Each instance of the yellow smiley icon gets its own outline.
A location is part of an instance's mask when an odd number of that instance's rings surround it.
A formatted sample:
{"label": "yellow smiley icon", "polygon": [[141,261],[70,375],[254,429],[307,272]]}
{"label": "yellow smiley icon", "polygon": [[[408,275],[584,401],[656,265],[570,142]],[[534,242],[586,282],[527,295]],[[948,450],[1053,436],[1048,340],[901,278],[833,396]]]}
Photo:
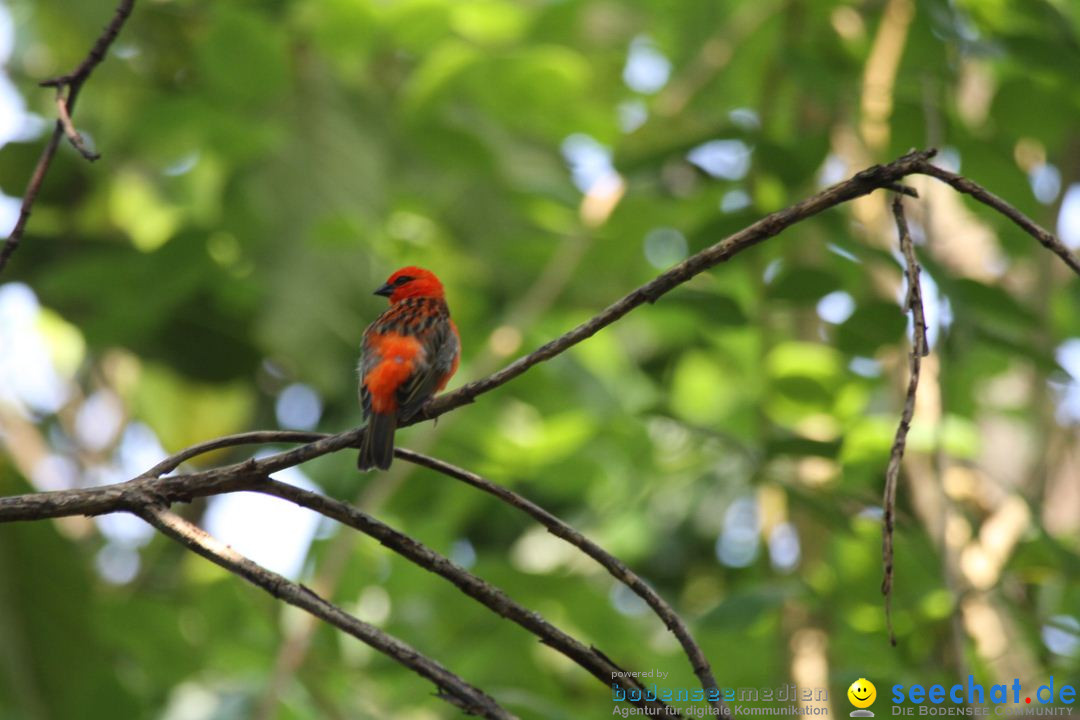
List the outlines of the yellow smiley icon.
{"label": "yellow smiley icon", "polygon": [[851,704],[857,708],[866,708],[872,705],[876,698],[876,688],[871,682],[864,678],[858,678],[848,689],[848,697]]}

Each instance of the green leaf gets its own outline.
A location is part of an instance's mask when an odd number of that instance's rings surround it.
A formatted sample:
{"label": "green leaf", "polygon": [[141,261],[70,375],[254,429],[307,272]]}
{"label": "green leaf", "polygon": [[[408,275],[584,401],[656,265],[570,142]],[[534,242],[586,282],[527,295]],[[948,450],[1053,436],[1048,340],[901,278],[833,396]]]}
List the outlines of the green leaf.
{"label": "green leaf", "polygon": [[199,46],[199,57],[202,79],[221,102],[252,110],[253,106],[266,104],[279,94],[287,81],[287,67],[286,38],[282,28],[256,12],[244,11],[233,3],[215,4],[211,27]]}
{"label": "green leaf", "polygon": [[848,354],[869,357],[874,355],[878,349],[885,345],[899,342],[902,338],[907,321],[899,306],[893,303],[877,300],[860,302],[851,316],[836,328],[836,342],[838,347]]}
{"label": "green leaf", "polygon": [[0,675],[0,684],[19,716],[100,719],[142,716],[138,702],[120,681],[109,660],[116,648],[112,639],[98,631],[100,609],[93,582],[88,575],[86,557],[58,535],[55,525],[47,522],[27,522],[0,525],[0,574],[5,579],[0,588],[0,633],[5,638],[0,654],[0,666],[7,668]]}
{"label": "green leaf", "polygon": [[801,266],[786,267],[768,286],[768,296],[774,299],[802,304],[814,304],[825,295],[842,288],[841,280],[833,273],[820,268]]}
{"label": "green leaf", "polygon": [[1012,295],[997,285],[990,285],[966,278],[962,278],[947,283],[947,293],[957,307],[957,311],[970,315],[981,323],[990,326],[1004,325],[1023,329],[1027,329],[1037,324],[1037,317],[1034,312],[1024,306]]}

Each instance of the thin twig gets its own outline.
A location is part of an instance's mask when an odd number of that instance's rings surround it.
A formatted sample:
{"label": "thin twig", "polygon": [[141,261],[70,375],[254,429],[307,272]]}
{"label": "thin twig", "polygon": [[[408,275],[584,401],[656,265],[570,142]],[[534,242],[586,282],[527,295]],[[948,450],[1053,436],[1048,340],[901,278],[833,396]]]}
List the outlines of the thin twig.
{"label": "thin twig", "polygon": [[74,148],[85,158],[90,161],[94,161],[100,158],[100,154],[92,151],[86,147],[84,139],[80,133],[76,130],[71,119],[68,106],[68,102],[64,95],[62,90],[58,90],[56,101],[58,118],[66,136]]}
{"label": "thin twig", "polygon": [[14,227],[0,250],[0,272],[2,272],[10,257],[18,247],[22,238],[34,204],[55,153],[64,134],[62,124],[58,121],[36,165],[23,197],[18,218]]}
{"label": "thin twig", "polygon": [[152,504],[145,504],[132,511],[167,536],[232,573],[263,589],[271,595],[306,611],[356,638],[432,682],[439,688],[437,696],[469,714],[497,720],[510,720],[515,717],[498,705],[495,700],[441,665],[400,640],[353,616],[318,595],[311,590],[257,564],[173,512]]}
{"label": "thin twig", "polygon": [[919,198],[919,194],[915,188],[897,182],[888,184],[884,188],[903,195],[914,198]]}
{"label": "thin twig", "polygon": [[920,271],[904,212],[902,199],[898,196],[893,199],[892,208],[899,236],[899,243],[905,262],[905,273],[908,285],[905,308],[911,315],[913,328],[913,340],[910,355],[910,372],[903,410],[891,449],[886,473],[883,503],[884,516],[883,531],[883,554],[884,574],[881,589],[885,599],[885,611],[890,643],[895,646],[896,640],[893,628],[891,606],[894,572],[894,533],[895,507],[899,472],[914,411],[921,368],[921,358],[928,354],[925,319],[919,276]]}
{"label": "thin twig", "polygon": [[944,169],[926,160],[916,163],[916,172],[934,177],[946,183],[961,193],[969,195],[1007,217],[1046,248],[1056,255],[1075,273],[1080,275],[1080,261],[1060,239],[1037,224],[1009,203],[972,180]]}
{"label": "thin twig", "polygon": [[[109,47],[114,41],[133,9],[135,0],[120,0],[112,19],[95,42],[88,54],[74,71],[66,75],[44,81],[40,85],[48,87],[55,87],[62,98],[63,88],[67,88],[66,100],[58,100],[59,117],[52,133],[38,160],[23,197],[18,218],[14,227],[0,250],[0,273],[22,240],[32,209],[61,140],[67,134],[65,124],[70,127],[74,137],[79,137],[70,120],[81,88],[98,64],[103,61]],[[72,140],[73,145],[86,156],[85,150]]]}
{"label": "thin twig", "polygon": [[644,580],[618,559],[550,512],[511,490],[461,468],[429,456],[400,447],[395,449],[396,457],[430,469],[479,489],[526,513],[544,526],[549,532],[576,547],[603,566],[612,576],[623,583],[648,604],[679,641],[704,689],[707,697],[716,697],[714,704],[724,716],[729,714],[719,695],[719,689],[707,658],[694,640],[688,628],[671,606],[661,597]]}
{"label": "thin twig", "polygon": [[[43,87],[54,87],[69,86],[76,92],[94,70],[105,58],[108,49],[115,40],[120,30],[132,12],[136,0],[121,0],[118,5],[113,17],[97,39],[87,55],[75,70],[68,74],[42,81],[38,84]],[[70,105],[75,104],[72,98]]]}
{"label": "thin twig", "polygon": [[139,476],[143,478],[158,477],[173,471],[183,463],[197,456],[223,448],[255,444],[286,443],[309,443],[328,437],[323,433],[300,431],[253,431],[220,437],[191,446],[166,458]]}

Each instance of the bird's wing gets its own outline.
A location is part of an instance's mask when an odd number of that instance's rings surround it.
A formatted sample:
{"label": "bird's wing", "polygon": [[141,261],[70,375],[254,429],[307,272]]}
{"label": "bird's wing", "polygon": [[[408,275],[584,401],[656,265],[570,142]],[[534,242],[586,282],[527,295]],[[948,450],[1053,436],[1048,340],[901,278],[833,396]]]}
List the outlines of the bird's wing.
{"label": "bird's wing", "polygon": [[398,388],[397,397],[399,407],[398,416],[402,419],[407,419],[416,413],[442,385],[453,367],[459,351],[459,341],[452,329],[448,318],[442,317],[419,337],[424,353],[424,362],[415,364],[413,374]]}
{"label": "bird's wing", "polygon": [[373,334],[369,327],[363,337],[360,360],[358,366],[358,394],[364,417],[371,416],[371,399],[370,392],[366,386],[365,379],[374,367],[381,361],[381,357],[376,350],[373,343]]}

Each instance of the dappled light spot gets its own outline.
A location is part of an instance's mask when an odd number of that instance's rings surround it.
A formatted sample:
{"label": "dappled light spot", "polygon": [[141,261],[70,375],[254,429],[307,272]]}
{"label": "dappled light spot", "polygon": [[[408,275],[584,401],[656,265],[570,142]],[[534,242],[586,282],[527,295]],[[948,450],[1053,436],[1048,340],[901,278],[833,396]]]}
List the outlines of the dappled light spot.
{"label": "dappled light spot", "polygon": [[520,348],[523,338],[519,329],[510,325],[502,325],[495,329],[492,333],[489,340],[489,347],[494,354],[501,357],[505,357],[515,352]]}
{"label": "dappled light spot", "polygon": [[982,658],[997,658],[1008,651],[1008,634],[1002,617],[985,596],[972,594],[962,602],[962,616],[964,625],[969,635],[974,639],[977,652]]}
{"label": "dappled light spot", "polygon": [[[277,498],[255,493],[245,492],[215,496],[209,500],[204,519],[206,530],[220,541],[233,547],[236,551],[269,569],[291,579],[299,577],[318,524],[319,515]],[[300,469],[294,467],[274,473],[274,478],[313,492],[321,492]],[[254,456],[258,459],[272,454],[269,448]]]}
{"label": "dappled light spot", "polygon": [[757,111],[751,108],[744,107],[740,107],[732,110],[728,113],[728,117],[734,125],[740,129],[748,132],[759,130],[761,126],[761,122],[760,117]]}
{"label": "dappled light spot", "polygon": [[219,265],[223,267],[229,267],[235,264],[241,257],[241,249],[238,239],[231,233],[216,230],[207,237],[207,251],[210,257]]}
{"label": "dappled light spot", "polygon": [[24,411],[42,413],[55,413],[66,403],[70,394],[70,389],[59,373],[53,358],[70,356],[77,362],[81,360],[83,350],[81,335],[72,328],[72,333],[59,332],[48,335],[42,331],[46,328],[45,312],[40,306],[36,295],[28,286],[21,283],[8,283],[0,286],[0,401]]}
{"label": "dappled light spot", "polygon": [[570,169],[573,182],[583,193],[587,193],[599,181],[610,181],[611,176],[616,175],[612,160],[612,152],[609,148],[588,135],[578,133],[566,137],[561,146],[562,154]]}
{"label": "dappled light spot", "polygon": [[112,182],[109,200],[109,216],[114,223],[128,234],[134,247],[143,252],[151,252],[159,248],[171,239],[181,225],[181,210],[167,201],[157,187],[145,176],[132,170],[118,172]]}
{"label": "dappled light spot", "polygon": [[322,400],[313,388],[303,383],[294,383],[284,388],[277,398],[275,405],[275,412],[279,427],[286,429],[305,430],[311,430],[317,426],[322,414]]}
{"label": "dappled light spot", "polygon": [[770,561],[774,568],[783,572],[789,572],[797,568],[801,555],[801,548],[798,533],[794,525],[789,522],[783,522],[774,527],[769,535],[768,545]]}
{"label": "dappled light spot", "polygon": [[620,582],[612,586],[609,595],[610,602],[617,612],[623,615],[633,617],[638,617],[643,616],[649,612],[648,605],[637,595],[627,587]]}
{"label": "dappled light spot", "polygon": [[826,158],[819,172],[819,185],[823,187],[830,186],[843,180],[850,174],[847,163],[838,155],[830,153]]}
{"label": "dappled light spot", "polygon": [[945,146],[939,150],[938,154],[932,159],[933,164],[951,172],[957,173],[961,172],[962,158],[960,151],[956,148],[952,146]]}
{"label": "dappled light spot", "polygon": [[828,243],[826,247],[831,253],[857,264],[861,264],[863,262],[856,255],[834,243]]}
{"label": "dappled light spot", "polygon": [[648,110],[646,105],[641,99],[635,99],[620,103],[617,107],[617,111],[620,129],[625,133],[632,133],[644,124],[648,118]]}
{"label": "dappled light spot", "polygon": [[1033,193],[1038,201],[1045,205],[1052,204],[1057,198],[1061,189],[1061,174],[1059,169],[1051,164],[1044,163],[1036,166],[1029,173],[1029,180]]}
{"label": "dappled light spot", "polygon": [[828,458],[811,456],[802,458],[798,461],[798,478],[801,483],[809,487],[820,487],[828,484],[838,479],[841,475],[841,469],[839,464]]}
{"label": "dappled light spot", "polygon": [[863,507],[856,516],[858,518],[864,520],[868,520],[874,523],[880,522],[884,515],[883,507],[876,505]]}
{"label": "dappled light spot", "polygon": [[79,468],[73,459],[57,453],[48,453],[35,465],[30,479],[35,488],[42,491],[54,491],[70,489],[76,486],[79,478]]}
{"label": "dappled light spot", "polygon": [[101,389],[90,395],[80,406],[76,414],[75,425],[76,436],[82,446],[91,451],[101,451],[111,444],[119,432],[123,418],[123,406],[119,398],[108,389]]}
{"label": "dappled light spot", "polygon": [[210,720],[218,715],[224,705],[224,698],[206,685],[192,681],[180,683],[170,694],[162,720]]}
{"label": "dappled light spot", "polygon": [[474,566],[477,559],[477,555],[473,544],[466,538],[459,538],[452,543],[449,555],[451,561],[460,566],[467,569]]}
{"label": "dappled light spot", "polygon": [[594,228],[603,225],[608,219],[624,195],[626,188],[625,182],[619,174],[613,173],[603,176],[591,185],[582,200],[579,212],[582,221],[587,227]]}
{"label": "dappled light spot", "polygon": [[771,261],[766,266],[762,273],[762,278],[766,284],[770,284],[779,274],[784,265],[784,261],[779,258]]}
{"label": "dappled light spot", "polygon": [[95,566],[99,576],[108,582],[115,585],[123,585],[131,582],[137,576],[140,566],[140,555],[134,548],[123,544],[110,542],[104,545],[97,553],[95,557]]}
{"label": "dappled light spot", "polygon": [[1073,183],[1069,187],[1062,202],[1057,221],[1057,231],[1061,239],[1069,248],[1074,249],[1080,247],[1080,183]]}
{"label": "dappled light spot", "polygon": [[94,522],[103,536],[116,545],[131,548],[137,548],[142,547],[149,543],[154,534],[153,528],[140,519],[132,515],[124,513],[115,513],[94,518]]}
{"label": "dappled light spot", "polygon": [[848,364],[848,368],[853,372],[858,375],[869,378],[879,377],[882,371],[881,364],[877,361],[871,358],[857,356],[852,358]]}
{"label": "dappled light spot", "polygon": [[651,229],[644,238],[644,254],[650,264],[659,269],[665,269],[685,259],[688,250],[685,236],[676,229],[667,227]]}
{"label": "dappled light spot", "polygon": [[1063,424],[1074,423],[1080,421],[1080,339],[1072,338],[1060,344],[1055,351],[1055,358],[1057,362],[1065,371],[1068,377],[1065,382],[1050,381],[1050,387],[1056,390],[1057,409],[1056,414],[1059,421]]}
{"label": "dappled light spot", "polygon": [[185,154],[167,166],[163,171],[166,176],[175,177],[181,176],[189,172],[195,167],[199,160],[201,153],[197,151]]}
{"label": "dappled light spot", "polygon": [[846,5],[841,5],[834,8],[830,15],[830,21],[833,28],[840,37],[850,42],[861,41],[866,36],[866,26],[861,14],[853,7]]}
{"label": "dappled light spot", "polygon": [[1006,498],[982,525],[975,540],[967,545],[960,554],[960,569],[967,581],[976,589],[988,589],[997,583],[1004,568],[1016,545],[1029,528],[1032,517],[1027,505],[1019,496],[1013,495]]}
{"label": "dappled light spot", "polygon": [[137,421],[128,423],[123,432],[115,453],[114,460],[125,477],[134,477],[152,467],[166,457],[166,453],[159,440],[156,433],[146,424]]}
{"label": "dappled light spot", "polygon": [[15,29],[11,14],[5,3],[0,2],[0,63],[6,62],[10,57],[15,41]]}
{"label": "dappled light spot", "polygon": [[418,213],[405,210],[395,210],[390,216],[386,223],[386,231],[391,237],[420,246],[428,246],[437,238],[439,230],[437,225],[431,218]]}
{"label": "dappled light spot", "polygon": [[672,68],[671,63],[647,36],[637,36],[631,43],[626,63],[623,72],[623,79],[627,86],[633,90],[645,94],[652,94],[657,92],[667,84]]}
{"label": "dappled light spot", "polygon": [[729,180],[740,180],[745,177],[749,170],[752,150],[747,144],[740,140],[712,140],[697,146],[687,153],[687,159],[708,174],[714,177]]}
{"label": "dappled light spot", "polygon": [[526,531],[512,546],[510,550],[510,558],[513,565],[520,571],[532,574],[545,574],[553,571],[563,564],[567,560],[572,548],[560,539],[548,533],[542,528],[537,527]]}
{"label": "dappled light spot", "polygon": [[745,190],[739,189],[735,189],[727,192],[721,197],[720,207],[723,212],[728,213],[734,213],[749,207],[751,203],[751,199],[749,195]]}
{"label": "dappled light spot", "polygon": [[1076,617],[1068,615],[1054,615],[1042,626],[1041,635],[1046,648],[1055,654],[1067,657],[1072,657],[1080,653],[1080,622]]}
{"label": "dappled light spot", "polygon": [[746,567],[752,564],[757,557],[760,543],[760,519],[756,500],[750,497],[741,497],[730,504],[725,512],[723,526],[715,548],[717,558],[724,566],[736,568]]}
{"label": "dappled light spot", "polygon": [[1020,137],[1013,147],[1013,158],[1019,168],[1030,175],[1037,167],[1045,165],[1047,161],[1046,147],[1041,140],[1030,137]]}
{"label": "dappled light spot", "polygon": [[855,310],[855,302],[851,295],[844,291],[834,291],[821,298],[816,307],[819,317],[826,322],[833,324],[840,324],[847,320]]}
{"label": "dappled light spot", "polygon": [[356,603],[356,615],[360,618],[375,625],[383,625],[389,620],[392,610],[392,599],[385,589],[379,585],[369,585],[362,590]]}

